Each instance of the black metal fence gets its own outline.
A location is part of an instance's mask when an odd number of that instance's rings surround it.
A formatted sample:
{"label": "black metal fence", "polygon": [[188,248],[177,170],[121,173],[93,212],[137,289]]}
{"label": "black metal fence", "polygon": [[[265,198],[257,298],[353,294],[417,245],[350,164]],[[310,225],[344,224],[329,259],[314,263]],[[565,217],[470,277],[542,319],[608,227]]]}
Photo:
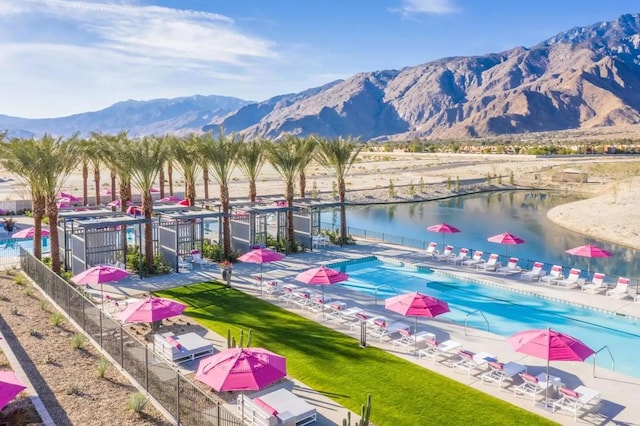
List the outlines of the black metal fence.
{"label": "black metal fence", "polygon": [[235,426],[243,425],[240,419],[209,396],[182,374],[170,363],[154,354],[145,344],[134,337],[119,323],[104,315],[103,311],[74,286],[58,276],[26,250],[20,248],[20,264],[23,271],[45,292],[107,353],[149,393],[181,425],[198,426],[202,425]]}

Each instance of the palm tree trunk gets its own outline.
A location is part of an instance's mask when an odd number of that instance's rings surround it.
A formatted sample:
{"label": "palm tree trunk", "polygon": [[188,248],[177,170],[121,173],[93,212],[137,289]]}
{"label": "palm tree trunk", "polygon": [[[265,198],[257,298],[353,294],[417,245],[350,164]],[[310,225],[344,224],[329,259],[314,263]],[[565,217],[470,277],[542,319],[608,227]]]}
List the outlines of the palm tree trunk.
{"label": "palm tree trunk", "polygon": [[165,198],[165,176],[164,169],[162,166],[159,171],[158,177],[159,181],[159,197],[160,199]]}
{"label": "palm tree trunk", "polygon": [[288,182],[286,188],[286,193],[285,197],[289,208],[287,211],[287,234],[288,246],[293,252],[293,248],[295,245],[295,234],[293,218],[293,210],[290,208],[293,206],[294,192],[294,187],[293,182]]}
{"label": "palm tree trunk", "polygon": [[46,210],[50,226],[50,244],[52,267],[53,272],[59,275],[61,274],[61,265],[59,240],[57,229],[58,211],[57,205],[55,197],[47,198],[47,206]]}
{"label": "palm tree trunk", "polygon": [[208,169],[205,166],[203,169],[204,195],[205,200],[209,200],[209,180],[210,182]]}
{"label": "palm tree trunk", "polygon": [[170,162],[167,166],[167,172],[169,191],[169,195],[172,196],[174,195],[173,182],[173,168],[171,163]]}
{"label": "palm tree trunk", "polygon": [[88,174],[89,176],[88,164],[85,162],[83,162],[82,167],[82,177],[83,181],[82,186],[83,199],[84,205],[88,205]]}
{"label": "palm tree trunk", "polygon": [[45,214],[45,197],[41,196],[32,196],[32,202],[34,225],[34,234],[33,245],[34,255],[37,259],[42,260],[42,220]]}
{"label": "palm tree trunk", "polygon": [[229,211],[229,192],[227,184],[220,184],[220,192],[222,212],[226,214],[223,217],[223,251],[225,259],[227,259],[231,253],[231,242],[230,223],[230,219],[228,215]]}
{"label": "palm tree trunk", "polygon": [[255,180],[250,180],[249,183],[249,199],[252,203],[256,201],[257,195],[257,189]]}
{"label": "palm tree trunk", "polygon": [[127,203],[129,195],[128,186],[125,182],[120,182],[119,192],[120,202],[121,202],[120,207],[120,211],[124,213],[126,213],[127,209]]}
{"label": "palm tree trunk", "polygon": [[299,174],[300,198],[305,198],[306,196],[306,175],[304,171],[305,170],[301,170]]}
{"label": "palm tree trunk", "polygon": [[100,172],[99,168],[95,168],[94,171],[94,175],[95,195],[95,205],[99,205],[101,204],[100,191]]}
{"label": "palm tree trunk", "polygon": [[152,209],[152,200],[151,196],[149,192],[145,192],[142,196],[142,204],[145,221],[144,234],[145,257],[147,268],[147,270],[151,270],[153,266],[154,256],[153,248]]}
{"label": "palm tree trunk", "polygon": [[190,183],[186,185],[187,187],[187,197],[189,201],[189,206],[194,206],[195,204],[196,193],[195,186],[195,185]]}
{"label": "palm tree trunk", "polygon": [[344,203],[345,203],[346,197],[346,186],[344,180],[340,178],[339,183],[339,190],[340,212],[340,244],[341,246],[346,243],[347,239],[346,207]]}
{"label": "palm tree trunk", "polygon": [[111,188],[111,201],[115,201],[116,199],[116,174],[114,170],[111,170],[110,172]]}

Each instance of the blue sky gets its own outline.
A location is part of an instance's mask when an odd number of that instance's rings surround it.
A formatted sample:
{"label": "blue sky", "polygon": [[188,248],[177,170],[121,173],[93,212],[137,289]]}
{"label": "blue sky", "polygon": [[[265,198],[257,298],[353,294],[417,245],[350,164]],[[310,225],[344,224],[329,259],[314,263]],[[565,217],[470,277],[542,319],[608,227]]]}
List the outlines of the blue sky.
{"label": "blue sky", "polygon": [[122,100],[217,94],[259,101],[275,95],[300,91],[360,72],[402,68],[445,57],[477,55],[503,51],[516,46],[528,47],[569,28],[617,19],[620,14],[637,12],[628,0],[251,0],[0,0],[0,114],[24,117],[56,117],[100,109]]}

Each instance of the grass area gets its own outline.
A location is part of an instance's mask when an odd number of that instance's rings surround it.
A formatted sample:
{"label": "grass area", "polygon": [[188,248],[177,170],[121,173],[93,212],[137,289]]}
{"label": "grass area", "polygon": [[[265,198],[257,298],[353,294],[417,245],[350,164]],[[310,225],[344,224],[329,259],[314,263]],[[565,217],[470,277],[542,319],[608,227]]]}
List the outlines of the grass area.
{"label": "grass area", "polygon": [[369,392],[372,396],[372,420],[376,425],[449,424],[500,425],[542,425],[555,423],[402,359],[374,347],[360,348],[358,340],[234,289],[226,289],[219,282],[205,282],[158,292],[158,296],[176,299],[190,306],[184,313],[223,337],[230,329],[233,336],[239,336],[240,330],[253,330],[252,346],[266,348],[287,358],[288,375],[297,379],[353,411],[359,412]]}

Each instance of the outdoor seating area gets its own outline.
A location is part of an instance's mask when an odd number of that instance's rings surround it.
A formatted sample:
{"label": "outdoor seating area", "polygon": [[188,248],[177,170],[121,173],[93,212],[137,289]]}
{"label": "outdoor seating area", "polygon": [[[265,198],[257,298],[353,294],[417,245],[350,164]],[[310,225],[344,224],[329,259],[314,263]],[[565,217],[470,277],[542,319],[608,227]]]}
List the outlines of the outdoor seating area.
{"label": "outdoor seating area", "polygon": [[565,388],[563,387],[559,389],[560,397],[558,400],[554,401],[552,410],[555,412],[557,410],[567,410],[574,414],[574,419],[576,421],[581,412],[590,410],[600,399],[600,393],[596,390],[581,385],[573,389]]}
{"label": "outdoor seating area", "polygon": [[256,396],[247,396],[242,394],[238,395],[236,404],[238,415],[241,416],[243,423],[251,425],[260,426],[293,425],[301,426],[316,423],[316,408],[301,398],[286,389],[280,389],[266,393],[261,393]]}
{"label": "outdoor seating area", "polygon": [[164,333],[158,333],[154,334],[154,349],[157,354],[169,361],[178,363],[202,357],[213,353],[213,347],[212,343],[201,336],[193,332],[187,333],[180,335],[176,335],[172,332],[166,332]]}

